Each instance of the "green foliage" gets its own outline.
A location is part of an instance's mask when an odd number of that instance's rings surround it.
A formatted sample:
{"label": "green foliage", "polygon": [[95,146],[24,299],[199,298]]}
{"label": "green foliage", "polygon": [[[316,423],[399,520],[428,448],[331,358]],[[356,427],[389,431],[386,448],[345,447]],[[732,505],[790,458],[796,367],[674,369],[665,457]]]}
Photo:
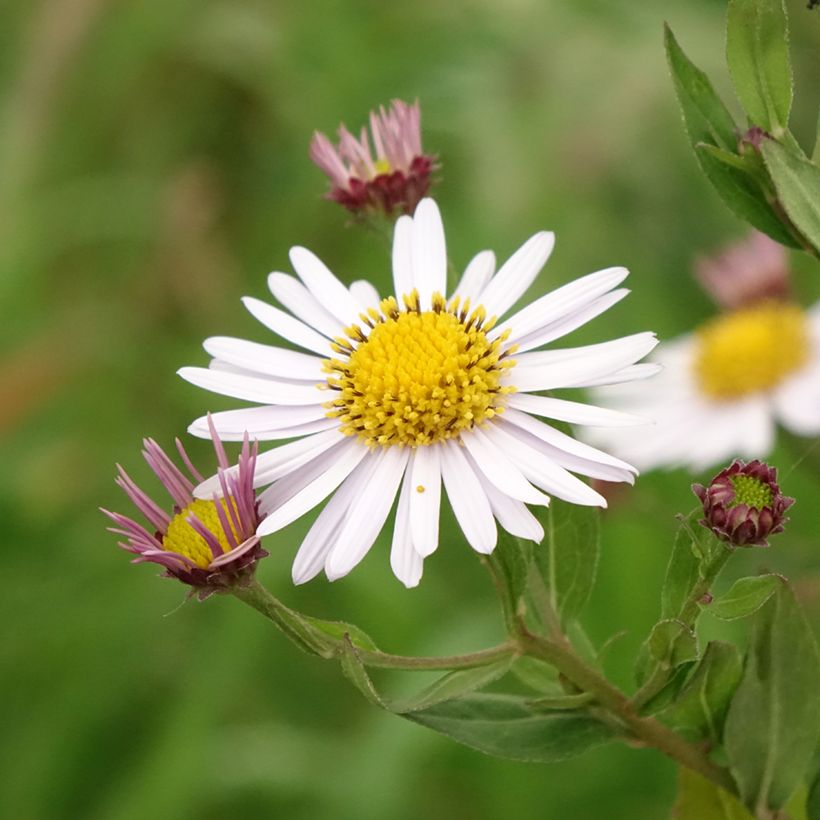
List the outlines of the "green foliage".
{"label": "green foliage", "polygon": [[554,499],[549,508],[539,508],[538,514],[545,531],[544,542],[533,551],[536,566],[545,585],[550,605],[565,626],[577,618],[589,598],[595,579],[600,553],[600,516],[597,508],[580,506]]}
{"label": "green foliage", "polygon": [[730,621],[749,616],[761,608],[781,585],[783,579],[776,575],[763,575],[738,579],[727,592],[710,603],[704,610],[710,614],[720,619]]}
{"label": "green foliage", "polygon": [[661,618],[671,619],[679,616],[692,589],[701,577],[701,566],[709,552],[714,538],[709,531],[697,522],[703,516],[701,511],[697,510],[681,521],[672,549],[661,594]]}
{"label": "green foliage", "polygon": [[680,620],[666,619],[655,624],[646,640],[642,645],[636,662],[635,675],[637,683],[641,685],[649,679],[650,674],[657,669],[670,672],[682,665],[696,660],[698,656],[697,639],[692,628]]}
{"label": "green foliage", "polygon": [[779,589],[752,619],[752,633],[742,678],[729,709],[724,738],[731,769],[743,800],[752,810],[779,809],[788,801],[802,780],[817,745],[820,734],[820,700],[817,695],[820,684],[820,659],[814,638],[790,587],[783,581]]}
{"label": "green foliage", "polygon": [[786,133],[792,101],[792,73],[789,55],[788,30],[786,14],[783,0],[730,0],[728,8],[727,33],[727,61],[736,92],[752,123],[761,127],[779,139]]}
{"label": "green foliage", "polygon": [[681,768],[678,775],[678,791],[676,803],[672,813],[673,820],[753,820],[752,814],[732,795],[715,785],[698,774],[687,769]]}

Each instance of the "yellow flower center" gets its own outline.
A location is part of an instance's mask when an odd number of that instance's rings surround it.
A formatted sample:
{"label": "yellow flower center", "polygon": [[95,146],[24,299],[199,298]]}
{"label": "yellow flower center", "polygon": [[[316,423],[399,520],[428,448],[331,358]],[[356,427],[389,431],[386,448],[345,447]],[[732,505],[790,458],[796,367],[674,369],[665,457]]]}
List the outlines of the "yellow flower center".
{"label": "yellow flower center", "polygon": [[773,500],[773,491],[769,485],[754,477],[740,474],[732,476],[730,480],[735,491],[735,498],[727,506],[731,508],[740,504],[745,504],[752,508],[760,510],[767,506],[772,506]]}
{"label": "yellow flower center", "polygon": [[[172,519],[163,538],[163,548],[168,551],[172,551],[190,558],[201,568],[207,568],[214,558],[210,548],[205,540],[185,519],[192,514],[214,535],[225,552],[232,549],[224,532],[215,503],[211,500],[197,499],[183,509]],[[222,505],[237,541],[241,541],[230,518],[225,499],[220,499]],[[236,512],[235,502],[231,501]]]}
{"label": "yellow flower center", "polygon": [[347,339],[337,339],[333,351],[348,355],[345,360],[333,358],[325,362],[328,386],[338,392],[338,397],[327,404],[329,417],[340,418],[340,428],[346,435],[356,435],[370,446],[387,445],[423,446],[458,436],[460,432],[503,412],[502,397],[515,389],[500,384],[503,373],[516,363],[508,357],[515,346],[504,348],[509,331],[490,341],[487,336],[496,319],[487,320],[483,306],[470,310],[469,299],[462,304],[457,296],[448,303],[440,294],[434,294],[432,311],[420,311],[417,292],[404,297],[405,310],[401,311],[392,296],[360,317],[371,332],[367,336],[358,324],[346,329]]}
{"label": "yellow flower center", "polygon": [[696,380],[705,396],[718,401],[734,399],[773,387],[806,362],[809,354],[809,338],[805,314],[798,306],[782,302],[768,301],[714,319],[699,331],[694,366]]}
{"label": "yellow flower center", "polygon": [[387,159],[381,158],[383,159],[378,159],[373,163],[375,171],[374,177],[375,176],[383,175],[392,173],[392,167]]}

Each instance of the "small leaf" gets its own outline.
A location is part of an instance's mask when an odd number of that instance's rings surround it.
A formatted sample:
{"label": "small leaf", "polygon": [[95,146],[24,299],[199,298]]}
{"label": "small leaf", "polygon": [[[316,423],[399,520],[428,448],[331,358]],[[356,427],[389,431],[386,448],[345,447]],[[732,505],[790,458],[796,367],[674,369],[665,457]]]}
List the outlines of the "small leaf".
{"label": "small leaf", "polygon": [[485,666],[450,672],[437,680],[426,689],[417,695],[405,700],[394,702],[390,708],[396,713],[404,714],[429,708],[439,703],[459,697],[484,687],[498,679],[508,672],[513,662],[513,656]]}
{"label": "small leaf", "polygon": [[755,820],[747,810],[735,797],[700,775],[686,768],[680,768],[678,774],[678,790],[677,799],[672,814],[673,820]]}
{"label": "small leaf", "polygon": [[749,616],[761,608],[782,583],[782,577],[775,575],[764,575],[738,579],[727,592],[703,608],[705,612],[723,620],[730,621]]}
{"label": "small leaf", "polygon": [[594,696],[591,693],[585,692],[575,694],[549,695],[529,700],[527,703],[529,707],[536,711],[565,711],[578,709],[584,707],[594,700]]}
{"label": "small leaf", "polygon": [[408,713],[407,718],[447,736],[463,744],[493,756],[515,760],[544,762],[561,760],[575,755],[613,739],[614,733],[612,729],[585,714],[539,713],[530,708],[524,698],[510,695],[477,693],[442,703],[425,710]]}
{"label": "small leaf", "polygon": [[682,730],[694,738],[707,738],[716,744],[720,742],[722,730],[729,704],[742,675],[742,662],[739,651],[731,644],[716,641],[710,643],[691,676],[673,704],[659,714],[662,720],[677,730]]}
{"label": "small leaf", "polygon": [[[379,652],[378,648],[372,639],[365,632],[355,625],[338,621],[329,621],[310,616],[302,615],[304,622],[315,629],[319,633],[333,641],[340,642],[347,638],[353,646],[359,649],[372,652]],[[298,614],[291,610],[292,615]]]}
{"label": "small leaf", "polygon": [[728,8],[727,29],[727,60],[735,90],[752,123],[763,128],[778,137],[783,135],[787,126],[792,99],[792,73],[789,55],[787,18],[783,0],[730,0]]}
{"label": "small leaf", "polygon": [[340,660],[343,673],[370,702],[383,708],[389,708],[386,702],[377,691],[369,676],[365,667],[362,663],[354,646],[349,640],[345,639],[343,643],[343,650]]}
{"label": "small leaf", "polygon": [[707,549],[706,544],[700,543],[712,534],[697,522],[703,513],[697,511],[681,521],[673,546],[661,595],[661,618],[672,619],[680,615],[682,608],[692,589],[699,580],[702,557]]}
{"label": "small leaf", "polygon": [[534,548],[535,563],[546,586],[551,606],[560,617],[562,624],[566,625],[578,616],[586,603],[593,587],[598,563],[600,545],[599,516],[597,508],[574,505],[554,499],[549,508],[540,508],[537,513],[545,531],[545,540]]}
{"label": "small leaf", "polygon": [[490,563],[498,583],[504,584],[504,589],[499,591],[502,595],[505,619],[509,631],[514,629],[517,616],[523,613],[525,607],[524,602],[532,560],[533,543],[524,539],[520,539],[503,531],[499,535],[498,546],[487,559]]}
{"label": "small leaf", "polygon": [[522,656],[514,660],[511,671],[520,681],[537,692],[561,692],[557,671],[554,667],[539,659],[528,656]]}
{"label": "small leaf", "polygon": [[820,734],[820,656],[812,633],[790,587],[782,580],[779,589],[753,617],[751,638],[742,679],[731,702],[724,732],[724,742],[732,773],[744,801],[753,811],[776,810],[783,806],[800,784],[815,750]]}
{"label": "small leaf", "polygon": [[761,152],[781,203],[788,216],[800,232],[815,249],[820,249],[820,169],[794,149],[788,148],[773,140],[767,139],[762,142]]}
{"label": "small leaf", "polygon": [[639,651],[635,672],[638,685],[642,685],[657,667],[667,670],[672,670],[683,664],[698,659],[696,635],[687,625],[680,621],[670,619],[657,622]]}

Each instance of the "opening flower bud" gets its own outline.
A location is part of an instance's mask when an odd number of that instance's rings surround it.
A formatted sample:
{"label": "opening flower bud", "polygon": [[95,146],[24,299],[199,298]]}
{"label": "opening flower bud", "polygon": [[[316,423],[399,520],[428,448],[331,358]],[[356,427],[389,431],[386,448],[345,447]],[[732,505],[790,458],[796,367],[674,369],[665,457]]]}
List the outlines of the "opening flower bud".
{"label": "opening flower bud", "polygon": [[776,469],[758,460],[745,463],[739,459],[714,477],[708,487],[695,483],[692,488],[702,503],[705,517],[699,522],[722,540],[736,547],[747,546],[768,546],[767,536],[782,532],[786,520],[785,511],[794,503],[794,499],[783,495],[776,481]]}

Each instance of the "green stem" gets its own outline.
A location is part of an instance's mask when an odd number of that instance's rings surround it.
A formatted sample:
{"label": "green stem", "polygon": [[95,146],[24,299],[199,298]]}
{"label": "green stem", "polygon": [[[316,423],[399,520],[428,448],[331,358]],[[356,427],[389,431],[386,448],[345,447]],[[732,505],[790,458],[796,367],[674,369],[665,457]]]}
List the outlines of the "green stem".
{"label": "green stem", "polygon": [[626,695],[580,658],[566,639],[562,640],[549,639],[534,635],[522,628],[520,638],[522,649],[554,666],[583,691],[593,694],[598,702],[617,718],[635,738],[660,751],[680,764],[700,774],[732,794],[736,794],[736,787],[728,771],[711,763],[699,748],[689,743],[657,720],[638,716]]}

